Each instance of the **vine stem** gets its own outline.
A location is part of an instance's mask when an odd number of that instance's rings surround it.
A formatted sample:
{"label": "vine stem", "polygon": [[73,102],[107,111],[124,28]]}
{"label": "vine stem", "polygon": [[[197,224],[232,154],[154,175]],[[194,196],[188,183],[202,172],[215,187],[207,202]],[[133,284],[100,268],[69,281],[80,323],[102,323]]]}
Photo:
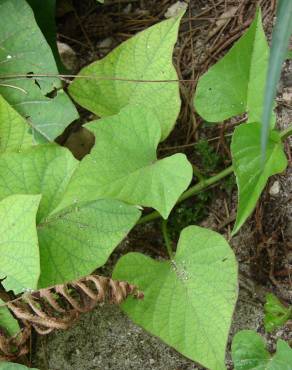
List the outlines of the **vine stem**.
{"label": "vine stem", "polygon": [[[203,179],[193,186],[184,192],[177,201],[176,205],[202,191],[208,187],[212,185],[217,183],[217,182],[233,173],[233,166],[229,166],[216,175],[206,179]],[[153,221],[161,217],[160,213],[154,211],[140,218],[137,224],[142,224]],[[282,141],[288,138],[292,133],[292,123],[288,127],[279,133]]]}
{"label": "vine stem", "polygon": [[168,254],[171,260],[173,259],[173,256],[172,243],[169,236],[167,226],[167,220],[162,219],[162,232],[166,247]]}

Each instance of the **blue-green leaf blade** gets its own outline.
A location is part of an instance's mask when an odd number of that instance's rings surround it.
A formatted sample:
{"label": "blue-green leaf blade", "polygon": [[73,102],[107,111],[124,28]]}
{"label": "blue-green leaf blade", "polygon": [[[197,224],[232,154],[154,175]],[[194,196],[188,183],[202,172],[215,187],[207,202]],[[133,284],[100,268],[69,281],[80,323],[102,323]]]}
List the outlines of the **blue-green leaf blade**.
{"label": "blue-green leaf blade", "polygon": [[286,57],[290,37],[292,33],[292,0],[279,0],[277,10],[277,18],[274,30],[273,29],[271,50],[268,69],[266,77],[265,93],[264,98],[264,104],[262,116],[260,122],[262,122],[261,142],[262,158],[264,160],[266,156],[266,152],[267,148],[270,125],[269,124],[272,113],[275,98],[277,90],[277,85],[280,78],[282,64]]}

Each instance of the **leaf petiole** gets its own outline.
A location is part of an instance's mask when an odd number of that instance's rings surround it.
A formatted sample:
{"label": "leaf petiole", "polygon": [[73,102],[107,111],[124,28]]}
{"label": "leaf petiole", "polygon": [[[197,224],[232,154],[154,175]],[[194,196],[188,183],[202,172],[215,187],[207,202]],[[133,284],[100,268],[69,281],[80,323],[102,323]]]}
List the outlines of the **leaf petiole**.
{"label": "leaf petiole", "polygon": [[172,247],[172,243],[169,236],[167,226],[167,220],[162,219],[162,232],[166,248],[169,256],[171,260],[172,260],[174,256],[173,253]]}
{"label": "leaf petiole", "polygon": [[[218,174],[206,179],[201,180],[196,184],[185,191],[177,201],[176,205],[189,198],[197,194],[205,189],[210,186],[216,183],[233,173],[233,166],[230,166],[225,169],[218,173]],[[161,217],[158,211],[154,211],[149,214],[142,217],[138,222],[138,224],[142,224],[153,221]],[[282,141],[288,138],[292,133],[292,123],[288,127],[279,133]]]}

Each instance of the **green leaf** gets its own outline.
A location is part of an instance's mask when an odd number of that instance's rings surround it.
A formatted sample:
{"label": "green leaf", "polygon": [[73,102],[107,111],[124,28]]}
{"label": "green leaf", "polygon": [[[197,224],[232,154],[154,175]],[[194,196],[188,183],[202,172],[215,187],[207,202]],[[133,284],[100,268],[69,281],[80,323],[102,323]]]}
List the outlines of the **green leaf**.
{"label": "green leaf", "polygon": [[175,258],[171,261],[157,261],[138,253],[129,253],[119,260],[113,274],[113,278],[124,280],[137,285],[144,293],[144,299],[138,302],[130,298],[122,304],[122,308],[133,321],[160,338],[185,356],[212,370],[220,370],[225,369],[224,362],[226,344],[234,307],[237,297],[237,264],[233,252],[224,238],[213,231],[195,226],[190,226],[183,230],[180,237]]}
{"label": "green leaf", "polygon": [[267,158],[263,170],[261,164],[261,146],[260,139],[261,125],[257,123],[241,124],[235,130],[232,139],[231,148],[234,170],[236,177],[238,188],[238,206],[236,222],[233,231],[233,235],[238,231],[254,209],[261,193],[265,186],[269,177],[273,175],[284,171],[287,165],[287,161],[280,138],[279,133],[275,131],[271,131],[268,143],[267,152]]}
{"label": "green leaf", "polygon": [[269,133],[269,124],[272,113],[274,101],[276,95],[278,82],[281,74],[282,64],[285,59],[289,43],[290,36],[292,35],[292,0],[278,0],[276,24],[273,31],[272,38],[271,53],[269,61],[268,70],[266,76],[266,82],[264,100],[264,107],[261,119],[259,122],[262,122],[261,142],[261,146],[263,159],[265,159]]}
{"label": "green leaf", "polygon": [[[61,88],[62,85],[59,79],[46,77],[33,77],[33,74],[57,75],[58,71],[51,50],[35,21],[33,12],[24,0],[2,0],[0,6],[1,21],[0,28],[0,58],[1,62],[0,71],[0,75],[23,75],[28,77],[1,78],[0,92],[7,101],[23,116],[28,119],[35,137],[39,140],[51,141],[61,134],[65,128],[74,120],[79,117],[76,109],[69,98]],[[52,98],[46,96],[54,91],[57,95]],[[16,88],[5,86],[5,84],[15,86]]]}
{"label": "green leaf", "polygon": [[33,138],[28,132],[29,127],[25,119],[18,114],[7,102],[0,94],[0,96],[0,153],[7,151],[16,151],[22,148],[30,146],[33,144]]}
{"label": "green leaf", "polygon": [[5,362],[1,362],[0,365],[0,370],[32,370],[39,370],[35,368],[29,368],[23,365],[17,363]]}
{"label": "green leaf", "polygon": [[180,102],[178,82],[164,83],[154,82],[135,82],[123,81],[114,79],[155,80],[174,80],[178,78],[172,62],[173,47],[176,41],[181,16],[166,20],[146,29],[120,45],[102,60],[93,63],[80,71],[80,76],[91,76],[87,78],[76,78],[70,86],[69,91],[71,95],[80,105],[102,117],[116,114],[124,107],[128,105],[144,105],[153,109],[161,126],[163,140],[167,137],[174,125],[180,109]]}
{"label": "green leaf", "polygon": [[261,122],[263,105],[263,98],[266,75],[268,62],[269,50],[266,38],[263,29],[261,21],[261,14],[259,10],[255,19],[249,29],[221,60],[209,69],[199,80],[194,101],[197,112],[205,119],[210,122],[218,122],[243,113],[247,111],[249,122]]}
{"label": "green leaf", "polygon": [[91,199],[91,202],[83,203],[77,201],[79,188],[68,207],[60,212],[56,211],[71,178],[79,163],[67,149],[51,144],[48,144],[27,149],[19,153],[6,153],[0,156],[0,200],[11,194],[23,193],[28,194],[42,194],[42,198],[37,216],[37,225],[40,250],[41,272],[39,287],[44,287],[79,278],[90,273],[96,268],[103,265],[113,250],[135,224],[140,216],[140,212],[136,207],[130,206],[114,200],[99,200]]}
{"label": "green leaf", "polygon": [[266,295],[266,302],[264,307],[265,313],[264,319],[265,329],[267,332],[271,332],[277,328],[282,326],[283,325],[291,318],[292,318],[292,308],[288,308],[283,305],[276,296],[270,293]]}
{"label": "green leaf", "polygon": [[55,19],[56,19],[56,0],[41,0],[41,4],[39,0],[26,0],[32,9],[37,23],[39,27],[46,39],[52,51],[58,67],[58,71],[65,72],[65,69],[62,64],[59,54],[57,46],[57,39]]}
{"label": "green leaf", "polygon": [[272,358],[267,350],[266,350],[264,341],[260,335],[253,331],[249,330],[244,330],[237,333],[234,338],[232,344],[232,358],[234,362],[234,370],[292,370],[292,350],[286,342],[282,340],[278,340],[277,345],[277,352]]}
{"label": "green leaf", "polygon": [[38,232],[41,254],[41,274],[39,286],[41,288],[51,285],[55,285],[79,278],[93,272],[93,270],[104,265],[107,260],[114,249],[136,223],[140,216],[139,210],[133,207],[114,200],[100,200],[87,203],[80,203],[64,210],[49,217],[38,225]]}
{"label": "green leaf", "polygon": [[40,264],[38,242],[36,228],[36,213],[39,205],[40,195],[33,196],[25,195],[13,195],[6,198],[0,202],[0,253],[1,257],[0,262],[0,279],[3,279],[2,284],[6,290],[13,290],[15,294],[27,289],[36,289],[40,271]]}
{"label": "green leaf", "polygon": [[8,335],[12,336],[16,334],[20,331],[20,328],[17,321],[10,312],[6,306],[3,305],[5,304],[0,298],[0,327],[5,329]]}
{"label": "green leaf", "polygon": [[70,180],[73,173],[77,167],[79,162],[75,160],[71,153],[66,149],[53,144],[47,144],[23,150],[19,153],[4,153],[0,158],[0,200],[12,194],[43,194],[37,216],[37,221],[39,222],[50,214],[57,206],[61,200],[64,192]]}
{"label": "green leaf", "polygon": [[286,59],[292,59],[292,50],[289,50],[286,55]]}
{"label": "green leaf", "polygon": [[160,129],[157,117],[151,110],[140,107],[127,107],[117,115],[105,118],[91,123],[88,127],[95,134],[96,143],[90,155],[84,158],[74,175],[64,198],[64,205],[71,204],[76,195],[79,201],[86,201],[101,198],[115,198],[131,204],[136,204],[157,209],[166,219],[180,195],[190,184],[192,177],[192,167],[186,158],[184,154],[177,154],[157,161],[156,151],[160,138]]}

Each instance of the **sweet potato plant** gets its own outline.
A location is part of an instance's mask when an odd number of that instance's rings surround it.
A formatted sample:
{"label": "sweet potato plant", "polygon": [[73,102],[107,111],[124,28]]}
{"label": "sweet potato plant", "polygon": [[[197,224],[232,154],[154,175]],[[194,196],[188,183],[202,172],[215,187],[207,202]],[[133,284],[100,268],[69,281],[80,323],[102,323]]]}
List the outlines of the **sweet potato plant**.
{"label": "sweet potato plant", "polygon": [[[188,198],[234,172],[238,189],[238,204],[236,220],[232,234],[236,234],[252,213],[269,177],[284,171],[288,164],[282,143],[292,132],[292,126],[281,132],[277,131],[275,114],[271,119],[264,165],[261,161],[261,124],[269,51],[259,11],[249,29],[221,60],[209,69],[199,80],[194,99],[195,110],[204,120],[215,125],[236,115],[247,113],[247,121],[235,128],[231,141],[232,166],[195,184],[192,165],[184,154],[179,153],[160,159],[156,154],[158,145],[167,138],[173,129],[181,106],[178,77],[172,62],[172,55],[182,14],[156,24],[121,44],[105,57],[82,69],[70,85],[67,94],[63,89],[52,52],[36,22],[32,10],[25,0],[0,0],[0,7],[0,213],[0,276],[4,289],[17,295],[77,279],[104,265],[117,246],[135,225],[159,218],[164,219],[162,230],[169,256],[168,260],[155,260],[141,253],[130,253],[121,257],[114,269],[113,277],[136,285],[145,293],[142,301],[129,297],[120,307],[133,321],[187,357],[211,370],[224,370],[226,345],[238,292],[237,261],[231,248],[223,236],[213,231],[192,224],[181,231],[177,249],[173,250],[167,234],[167,219],[177,203]],[[95,146],[82,161],[76,160],[69,150],[53,142],[78,115],[71,98],[77,103],[100,118],[85,125],[95,135]],[[19,325],[2,301],[0,309],[0,326],[12,336],[19,330]],[[241,349],[247,347],[237,335],[233,348],[236,369],[253,369],[243,359]],[[278,356],[291,359],[291,348],[281,341],[269,369],[285,369],[276,365]],[[254,342],[263,355],[263,364],[270,358],[259,338],[251,333],[248,346]],[[144,208],[152,208],[153,212],[142,215]],[[258,356],[253,346],[248,356]]]}

